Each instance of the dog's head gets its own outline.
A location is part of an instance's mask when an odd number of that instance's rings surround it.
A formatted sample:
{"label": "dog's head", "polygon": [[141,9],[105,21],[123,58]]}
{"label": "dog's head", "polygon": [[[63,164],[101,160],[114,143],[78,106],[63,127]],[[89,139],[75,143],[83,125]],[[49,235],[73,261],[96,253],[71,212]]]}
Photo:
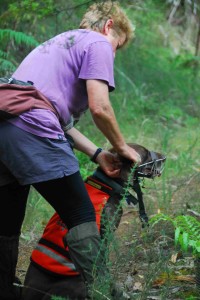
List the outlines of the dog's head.
{"label": "dog's head", "polygon": [[141,160],[141,161],[140,165],[136,166],[135,170],[132,162],[118,155],[114,150],[115,149],[110,149],[110,152],[115,153],[119,158],[121,162],[120,177],[121,180],[126,181],[128,180],[128,177],[132,167],[133,169],[133,176],[136,177],[140,177],[153,179],[156,177],[161,176],[165,164],[166,158],[163,154],[157,152],[151,151],[146,148],[145,147],[138,144],[130,143],[126,143],[133,149],[140,154]]}
{"label": "dog's head", "polygon": [[[103,175],[99,176],[100,174],[95,173],[95,177],[99,180],[103,180],[106,184],[112,187],[112,192],[111,196],[106,204],[104,208],[104,216],[109,224],[113,224],[113,228],[117,228],[119,225],[123,211],[122,206],[119,207],[119,202],[123,199],[122,194],[122,190],[128,182],[128,193],[126,193],[125,198],[128,204],[132,203],[135,205],[139,202],[139,215],[144,228],[144,226],[148,225],[148,217],[146,214],[144,205],[143,198],[139,182],[138,177],[154,178],[161,175],[164,168],[166,157],[160,153],[156,152],[150,151],[146,148],[138,144],[130,143],[126,143],[133,149],[140,154],[141,160],[141,165],[133,167],[133,162],[124,158],[124,157],[118,155],[116,151],[112,147],[109,151],[118,157],[121,163],[119,177],[112,179],[108,181]],[[101,226],[101,234],[105,233],[106,227],[106,223]],[[137,199],[133,193],[133,192],[137,194]],[[110,223],[110,220],[113,220],[113,216],[115,220]],[[113,180],[115,184],[113,186]],[[115,191],[113,194],[113,189]],[[116,187],[116,183],[118,184]]]}

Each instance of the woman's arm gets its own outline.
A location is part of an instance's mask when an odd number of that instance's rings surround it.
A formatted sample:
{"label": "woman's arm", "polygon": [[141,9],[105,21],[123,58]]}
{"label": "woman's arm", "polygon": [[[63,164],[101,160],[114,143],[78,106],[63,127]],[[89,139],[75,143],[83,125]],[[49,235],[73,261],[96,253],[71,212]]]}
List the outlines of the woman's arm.
{"label": "woman's arm", "polygon": [[67,131],[67,135],[68,134],[73,138],[74,142],[74,148],[84,153],[91,158],[94,154],[98,148],[98,147],[85,136],[79,131],[75,128],[73,127]]}
{"label": "woman's arm", "polygon": [[[117,177],[119,175],[120,169],[120,164],[119,160],[116,156],[109,152],[103,150],[103,151],[99,153],[96,159],[96,161],[104,172],[109,176],[113,177]],[[91,159],[98,148],[98,147],[85,136],[75,128],[73,127],[67,131],[67,135],[68,134],[73,138],[74,142],[74,148],[84,153],[90,157]]]}
{"label": "woman's arm", "polygon": [[110,103],[109,97],[109,93],[107,84],[103,81],[97,80],[87,80],[86,82],[87,88],[89,107],[94,121],[96,125],[104,135],[110,142],[118,154],[134,162],[139,163],[141,160],[140,155],[133,149],[127,145],[121,132],[118,125],[113,109]]}

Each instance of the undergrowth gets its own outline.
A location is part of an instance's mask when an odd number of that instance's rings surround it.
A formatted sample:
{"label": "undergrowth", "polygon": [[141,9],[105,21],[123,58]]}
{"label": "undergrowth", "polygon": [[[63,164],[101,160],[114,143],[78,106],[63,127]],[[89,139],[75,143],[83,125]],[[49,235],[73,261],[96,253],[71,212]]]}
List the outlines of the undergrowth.
{"label": "undergrowth", "polygon": [[[177,53],[174,49],[174,36],[181,40],[178,29],[169,25],[166,21],[166,15],[156,1],[136,1],[136,6],[129,0],[128,13],[136,26],[136,37],[134,41],[128,48],[117,53],[115,61],[115,72],[116,90],[109,95],[121,130],[127,142],[136,142],[150,149],[165,154],[167,158],[164,172],[161,177],[154,181],[146,180],[143,190],[147,212],[151,216],[156,215],[155,220],[160,218],[174,226],[176,234],[175,239],[176,243],[185,250],[192,248],[195,253],[199,252],[198,231],[195,226],[200,226],[192,219],[185,215],[189,209],[200,213],[199,201],[200,183],[200,161],[199,157],[200,141],[199,135],[200,129],[200,114],[199,69],[194,70],[194,60],[198,61],[200,57],[194,57],[193,53],[194,45],[182,49],[180,45]],[[171,271],[168,265],[168,254],[154,242],[154,233],[145,234],[140,228],[137,218],[133,218],[132,226],[136,229],[133,234],[128,225],[119,241],[111,238],[111,256],[115,257],[111,268],[117,277],[121,264],[128,264],[127,273],[131,265],[139,258],[142,264],[144,260],[148,266],[148,270],[143,277],[143,291],[139,295],[134,295],[132,299],[146,299],[153,281],[161,271],[169,275]],[[22,238],[29,241],[38,237],[54,211],[33,189],[30,194],[24,223],[22,231]],[[94,125],[88,111],[77,124],[77,128],[99,146],[105,149],[110,149],[110,144]],[[80,170],[84,179],[94,171],[96,167],[84,154],[76,152],[80,165]],[[1,64],[5,63],[5,70],[13,68],[16,64],[12,54],[11,47],[9,47],[9,57],[5,46],[0,53]],[[12,37],[15,43],[19,43],[32,45],[37,41],[17,33]],[[167,228],[163,228],[159,237],[168,249],[170,255],[171,240],[166,236]],[[168,299],[170,280],[162,288],[163,299]],[[121,252],[120,243],[125,240],[130,244],[127,248],[127,253]],[[8,33],[11,37],[12,32],[3,30],[1,39],[7,43]],[[192,295],[188,295],[187,300],[197,299]],[[157,261],[151,263],[156,255]],[[17,35],[22,40],[16,40]],[[156,214],[162,211],[162,215]],[[8,45],[12,45],[11,41]]]}

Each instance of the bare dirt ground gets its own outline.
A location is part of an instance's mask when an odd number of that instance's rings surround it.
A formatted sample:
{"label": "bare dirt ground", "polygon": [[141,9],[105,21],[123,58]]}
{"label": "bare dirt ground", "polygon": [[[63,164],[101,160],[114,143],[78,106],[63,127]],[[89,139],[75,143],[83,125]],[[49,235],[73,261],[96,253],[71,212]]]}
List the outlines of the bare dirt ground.
{"label": "bare dirt ground", "polygon": [[[187,299],[199,299],[196,292],[195,277],[195,271],[194,258],[190,255],[183,255],[175,250],[173,238],[173,229],[165,224],[161,224],[151,232],[147,232],[150,230],[142,229],[137,213],[134,208],[130,208],[126,207],[119,227],[116,232],[116,237],[115,246],[111,252],[112,272],[116,279],[122,287],[132,299],[172,300]],[[37,240],[29,242],[21,240],[20,245],[19,257],[17,269],[17,274],[20,280],[23,282],[28,265],[31,252]],[[188,298],[192,295],[197,298]]]}

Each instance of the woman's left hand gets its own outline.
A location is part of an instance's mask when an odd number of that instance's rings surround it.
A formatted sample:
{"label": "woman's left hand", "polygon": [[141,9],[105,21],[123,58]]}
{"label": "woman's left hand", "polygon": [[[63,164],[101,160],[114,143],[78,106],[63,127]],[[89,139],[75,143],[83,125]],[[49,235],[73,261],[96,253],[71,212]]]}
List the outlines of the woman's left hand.
{"label": "woman's left hand", "polygon": [[109,176],[115,178],[119,176],[120,172],[121,163],[117,155],[107,151],[105,151],[104,150],[97,156],[96,161],[99,165],[102,170]]}

